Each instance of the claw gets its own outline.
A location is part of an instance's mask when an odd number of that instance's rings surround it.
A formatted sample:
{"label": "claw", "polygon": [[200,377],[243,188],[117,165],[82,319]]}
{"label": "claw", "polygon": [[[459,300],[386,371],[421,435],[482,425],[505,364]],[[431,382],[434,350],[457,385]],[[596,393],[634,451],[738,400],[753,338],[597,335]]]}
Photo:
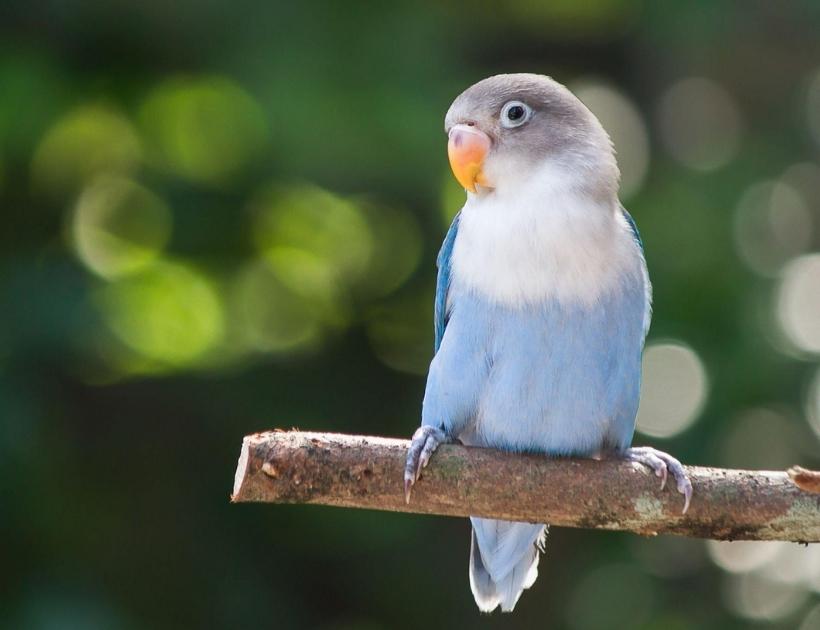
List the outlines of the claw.
{"label": "claw", "polygon": [[[683,492],[685,500],[683,509],[681,514],[685,514],[689,508],[693,492],[692,488],[691,483],[688,483]],[[680,487],[679,485],[678,490],[681,491]]]}
{"label": "claw", "polygon": [[413,485],[418,480],[422,469],[427,466],[433,453],[440,444],[450,440],[442,430],[432,426],[425,425],[418,428],[412,437],[411,444],[408,450],[404,474],[405,501],[409,504]]}
{"label": "claw", "polygon": [[676,483],[676,488],[684,497],[683,515],[688,511],[693,493],[693,488],[684,468],[677,459],[668,454],[650,447],[635,447],[628,449],[625,453],[626,459],[642,464],[652,469],[655,474],[662,479],[661,490],[665,488],[668,476],[670,472]]}

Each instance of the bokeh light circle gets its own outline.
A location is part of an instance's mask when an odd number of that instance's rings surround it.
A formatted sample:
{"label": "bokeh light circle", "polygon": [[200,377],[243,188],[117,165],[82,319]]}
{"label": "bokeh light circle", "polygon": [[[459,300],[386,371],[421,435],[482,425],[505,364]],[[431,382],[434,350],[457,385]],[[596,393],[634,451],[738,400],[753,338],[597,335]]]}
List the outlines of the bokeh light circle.
{"label": "bokeh light circle", "polygon": [[171,213],[163,200],[143,186],[129,179],[119,176],[105,175],[97,178],[83,191],[76,205],[71,224],[72,239],[77,255],[89,269],[101,276],[109,278],[133,272],[151,263],[161,252],[170,238],[172,221]]}
{"label": "bokeh light circle", "polygon": [[152,90],[140,107],[139,116],[140,125],[147,138],[152,162],[182,177],[199,182],[221,184],[245,166],[263,148],[268,136],[268,127],[264,112],[252,96],[232,80],[218,76],[168,79]]}
{"label": "bokeh light circle", "polygon": [[[372,234],[362,210],[353,202],[311,185],[273,186],[264,189],[257,194],[251,204],[253,219],[253,239],[261,256],[279,271],[283,281],[295,292],[323,299],[339,284],[353,284],[366,274],[373,249]],[[295,256],[305,260],[310,259],[311,264],[299,264]]]}
{"label": "bokeh light circle", "polygon": [[726,576],[724,591],[724,597],[727,605],[735,614],[746,619],[762,621],[774,621],[782,619],[792,614],[805,603],[808,596],[806,589],[799,585],[772,580],[757,572],[753,572],[735,576]]}
{"label": "bokeh light circle", "polygon": [[224,326],[223,307],[215,288],[204,274],[186,265],[165,261],[159,261],[149,267],[114,281],[99,290],[96,300],[106,323],[116,337],[132,350],[146,358],[171,367],[189,364],[200,358],[223,338]]}
{"label": "bokeh light circle", "polygon": [[725,541],[707,540],[706,545],[708,553],[712,561],[720,568],[730,573],[745,573],[762,567],[774,559],[786,543],[778,541]]}
{"label": "bokeh light circle", "polygon": [[740,617],[758,620],[777,620],[789,616],[802,606],[811,590],[816,590],[820,582],[820,547],[809,547],[789,542],[777,541],[712,541],[704,541],[709,555],[717,566],[728,573],[724,581],[723,596],[728,608]]}
{"label": "bokeh light circle", "polygon": [[589,80],[583,80],[570,87],[576,95],[596,115],[609,135],[615,147],[621,175],[620,193],[623,198],[627,198],[638,192],[645,179],[650,161],[650,148],[648,132],[642,116],[637,107],[627,96],[606,84]]}
{"label": "bokeh light circle", "polygon": [[743,126],[740,111],[733,97],[719,84],[703,77],[691,77],[680,81],[671,86],[661,98],[659,110],[660,134],[666,148],[673,157],[689,168],[704,171],[714,170],[728,163],[736,154],[739,148]]}
{"label": "bokeh light circle", "polygon": [[820,254],[809,254],[797,258],[788,264],[784,270],[777,294],[776,305],[777,320],[781,329],[790,343],[800,352],[815,354],[820,353]]}
{"label": "bokeh light circle", "polygon": [[786,543],[779,547],[778,552],[770,562],[768,562],[759,569],[760,573],[770,579],[791,584],[801,584],[808,587],[813,587],[817,585],[820,578],[820,545],[811,545],[807,546],[794,543]]}
{"label": "bokeh light circle", "polygon": [[735,246],[742,260],[755,272],[764,276],[774,276],[787,261],[806,250],[810,246],[813,227],[813,217],[802,196],[797,190],[783,182],[761,182],[750,187],[742,196],[735,213],[734,228]]}
{"label": "bokeh light circle", "polygon": [[643,356],[641,400],[636,423],[638,431],[647,435],[664,438],[676,435],[690,427],[696,420],[706,400],[708,391],[708,378],[701,359],[690,347],[675,341],[664,341],[648,345]]}
{"label": "bokeh light circle", "polygon": [[806,416],[813,431],[820,439],[820,368],[818,368],[807,390],[805,408]]}
{"label": "bokeh light circle", "polygon": [[61,195],[78,189],[83,183],[102,172],[129,173],[140,163],[142,156],[142,146],[139,136],[131,123],[123,114],[105,105],[90,104],[78,107],[64,115],[46,133],[35,152],[32,165],[32,178],[35,189]]}
{"label": "bokeh light circle", "polygon": [[294,292],[283,283],[275,270],[262,259],[245,265],[237,275],[233,284],[231,304],[242,345],[253,352],[272,353],[286,353],[313,346],[320,340],[322,331],[322,310],[306,298]]}

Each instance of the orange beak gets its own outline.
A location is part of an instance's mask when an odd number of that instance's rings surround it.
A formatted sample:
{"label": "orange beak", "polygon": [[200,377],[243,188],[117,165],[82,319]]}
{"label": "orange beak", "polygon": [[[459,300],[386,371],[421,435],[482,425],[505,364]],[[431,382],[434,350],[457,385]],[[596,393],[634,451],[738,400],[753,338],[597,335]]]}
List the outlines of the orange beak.
{"label": "orange beak", "polygon": [[488,186],[482,170],[483,164],[491,145],[490,139],[486,134],[475,127],[463,124],[459,124],[450,128],[448,146],[448,155],[451,167],[457,181],[467,190],[471,192],[476,192],[476,185]]}

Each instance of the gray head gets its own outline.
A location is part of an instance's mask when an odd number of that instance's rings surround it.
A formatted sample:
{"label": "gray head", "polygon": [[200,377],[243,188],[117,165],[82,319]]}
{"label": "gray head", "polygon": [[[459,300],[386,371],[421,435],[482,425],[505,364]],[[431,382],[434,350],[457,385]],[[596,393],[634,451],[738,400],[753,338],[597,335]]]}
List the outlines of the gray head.
{"label": "gray head", "polygon": [[469,190],[481,193],[513,187],[532,178],[547,163],[566,173],[575,185],[596,196],[610,197],[617,195],[619,174],[610,139],[598,120],[587,107],[564,86],[546,76],[524,73],[495,75],[476,83],[456,98],[446,114],[445,129],[450,138],[449,149],[451,164],[457,179]]}

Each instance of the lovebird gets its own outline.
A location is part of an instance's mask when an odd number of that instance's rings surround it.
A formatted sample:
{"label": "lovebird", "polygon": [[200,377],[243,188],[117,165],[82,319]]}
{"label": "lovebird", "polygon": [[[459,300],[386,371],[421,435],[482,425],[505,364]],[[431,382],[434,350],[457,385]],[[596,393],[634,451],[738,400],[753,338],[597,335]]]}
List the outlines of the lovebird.
{"label": "lovebird", "polygon": [[[593,113],[563,85],[543,75],[502,73],[474,84],[455,99],[445,116],[449,161],[456,178],[466,191],[466,202],[450,226],[439,254],[434,314],[435,354],[430,365],[423,402],[421,425],[413,435],[404,473],[406,499],[439,444],[446,442],[555,456],[619,457],[646,465],[665,483],[670,474],[688,509],[693,489],[678,459],[649,447],[631,447],[639,398],[642,352],[651,317],[651,287],[637,225],[618,200],[619,172],[611,139]],[[484,612],[513,610],[523,591],[533,585],[549,525],[472,518],[469,582],[477,607]]]}

